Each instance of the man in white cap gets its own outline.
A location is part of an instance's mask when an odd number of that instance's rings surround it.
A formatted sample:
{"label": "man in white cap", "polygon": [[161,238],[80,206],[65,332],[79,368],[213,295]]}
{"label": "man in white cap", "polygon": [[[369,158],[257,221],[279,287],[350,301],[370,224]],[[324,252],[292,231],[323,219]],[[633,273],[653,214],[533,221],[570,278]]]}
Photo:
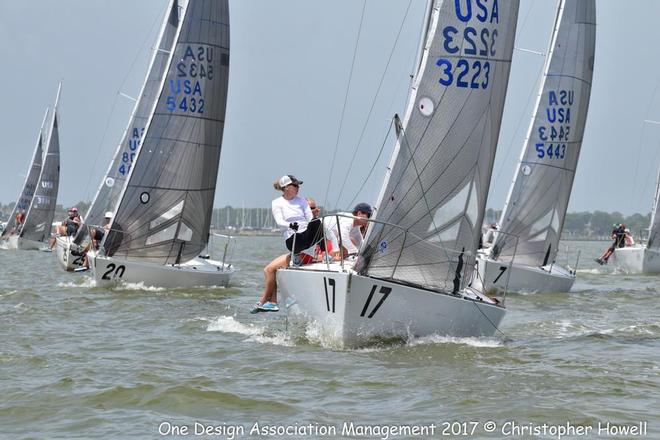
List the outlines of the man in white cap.
{"label": "man in white cap", "polygon": [[[337,216],[329,216],[324,219],[324,225],[326,229],[331,231],[329,238],[333,257],[338,258],[343,258],[350,254],[356,254],[362,245],[368,221],[371,216],[373,211],[370,205],[366,203],[358,203],[351,212],[342,212]],[[339,252],[341,243],[341,253]]]}

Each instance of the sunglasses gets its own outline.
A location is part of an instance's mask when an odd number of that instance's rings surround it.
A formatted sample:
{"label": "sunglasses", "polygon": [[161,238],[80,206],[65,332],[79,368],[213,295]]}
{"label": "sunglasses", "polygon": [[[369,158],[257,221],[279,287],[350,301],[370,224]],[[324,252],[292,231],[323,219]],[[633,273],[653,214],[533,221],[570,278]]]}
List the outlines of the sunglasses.
{"label": "sunglasses", "polygon": [[310,206],[311,211],[312,210],[317,209],[317,207],[315,206]]}

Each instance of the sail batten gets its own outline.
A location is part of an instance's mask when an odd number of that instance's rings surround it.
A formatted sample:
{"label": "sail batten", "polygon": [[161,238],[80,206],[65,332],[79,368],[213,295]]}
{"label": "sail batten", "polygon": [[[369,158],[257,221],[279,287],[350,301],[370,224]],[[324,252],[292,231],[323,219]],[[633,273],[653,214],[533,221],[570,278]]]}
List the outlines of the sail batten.
{"label": "sail batten", "polygon": [[[377,223],[370,228],[356,268],[361,274],[436,290],[455,291],[464,288],[472,270],[499,131],[511,60],[518,9],[518,1],[492,3],[477,12],[460,2],[435,0],[419,71],[412,86],[402,130],[379,199],[376,220],[396,225],[390,226]],[[475,35],[481,35],[487,43],[480,47],[475,44]]]}
{"label": "sail batten", "polygon": [[594,0],[560,0],[550,42],[550,48],[545,63],[544,72],[533,116],[515,174],[500,221],[500,230],[506,233],[497,235],[491,256],[495,258],[512,256],[515,250],[517,263],[533,266],[543,266],[555,260],[580,153],[590,98],[595,48],[595,25],[596,13]]}
{"label": "sail batten", "polygon": [[206,247],[216,183],[224,124],[228,84],[229,58],[229,17],[227,0],[191,0],[184,2],[173,48],[169,57],[167,69],[159,85],[158,95],[126,184],[120,198],[111,227],[120,230],[121,242],[114,254],[130,260],[140,260],[157,264],[176,264],[194,258]]}

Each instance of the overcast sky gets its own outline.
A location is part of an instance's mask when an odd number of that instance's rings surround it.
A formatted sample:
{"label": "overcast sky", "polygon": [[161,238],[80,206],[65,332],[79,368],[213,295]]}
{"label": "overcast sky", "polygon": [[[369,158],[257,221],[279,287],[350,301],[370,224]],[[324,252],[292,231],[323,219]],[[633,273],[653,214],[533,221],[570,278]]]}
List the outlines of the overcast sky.
{"label": "overcast sky", "polygon": [[[303,193],[314,197],[330,206],[346,207],[354,198],[374,203],[394,142],[384,141],[392,114],[403,113],[413,61],[418,45],[425,0],[368,0],[358,41],[363,0],[230,0],[231,38],[230,91],[215,206],[267,206],[277,194],[270,185],[278,176],[291,173],[304,180]],[[120,95],[137,96],[146,72],[149,55],[168,0],[0,0],[0,82],[4,90],[0,107],[0,202],[15,201],[24,181],[45,107],[52,105],[60,78],[64,81],[60,110],[62,162],[59,202],[65,205],[92,198],[126,125],[134,102]],[[660,120],[660,99],[656,90],[660,80],[660,61],[656,42],[660,36],[660,0],[597,0],[597,47],[590,111],[569,211],[595,210],[648,213],[651,204],[660,157],[660,125],[644,124],[643,119]],[[501,210],[527,130],[544,56],[516,50],[514,58],[488,206]],[[551,0],[521,0],[516,47],[546,53],[556,6]],[[330,163],[337,144],[337,160],[330,180]],[[374,164],[375,169],[361,193],[356,194]],[[357,53],[349,88],[349,74],[357,40]],[[346,109],[341,123],[345,97]]]}

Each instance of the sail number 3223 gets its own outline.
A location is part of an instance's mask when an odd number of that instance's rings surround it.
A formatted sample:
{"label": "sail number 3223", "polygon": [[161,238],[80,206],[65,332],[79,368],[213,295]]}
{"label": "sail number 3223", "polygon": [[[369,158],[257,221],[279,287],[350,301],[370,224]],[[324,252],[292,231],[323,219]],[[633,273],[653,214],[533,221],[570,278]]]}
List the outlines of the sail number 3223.
{"label": "sail number 3223", "polygon": [[499,15],[498,0],[454,0],[455,14],[459,21],[470,24],[462,30],[450,25],[444,27],[441,32],[443,50],[451,57],[437,59],[436,66],[441,69],[441,74],[438,80],[441,85],[448,87],[454,85],[461,88],[484,89],[488,88],[490,82],[491,64],[487,59],[496,56],[496,43],[499,31],[491,26],[499,23]]}

